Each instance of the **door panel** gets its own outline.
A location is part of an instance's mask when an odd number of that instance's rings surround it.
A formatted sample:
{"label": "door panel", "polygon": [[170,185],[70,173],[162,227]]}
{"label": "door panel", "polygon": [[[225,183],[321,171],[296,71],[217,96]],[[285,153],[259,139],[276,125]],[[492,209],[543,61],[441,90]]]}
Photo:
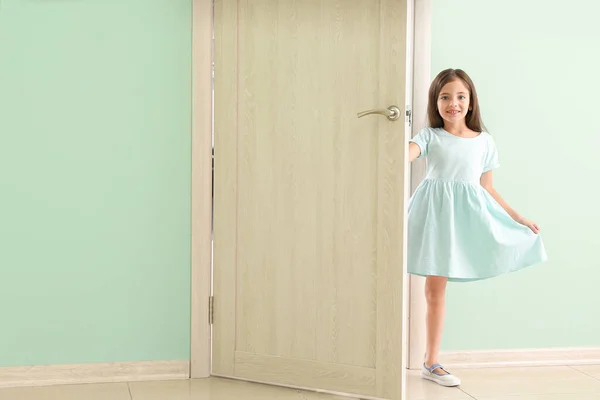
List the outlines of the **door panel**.
{"label": "door panel", "polygon": [[406,55],[406,0],[238,0],[215,0],[215,214],[213,374],[217,375],[400,400],[403,359],[403,331],[404,211],[407,192],[405,166],[406,139],[404,117],[392,122],[379,114],[358,118],[356,112],[393,105],[405,109]]}

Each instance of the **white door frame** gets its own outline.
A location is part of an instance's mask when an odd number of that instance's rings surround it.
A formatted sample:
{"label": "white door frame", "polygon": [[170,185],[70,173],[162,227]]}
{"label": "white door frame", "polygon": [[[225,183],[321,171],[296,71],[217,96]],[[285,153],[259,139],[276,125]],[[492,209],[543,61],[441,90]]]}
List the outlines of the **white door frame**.
{"label": "white door frame", "polygon": [[211,327],[209,323],[209,298],[211,294],[212,232],[212,93],[213,29],[213,0],[193,0],[192,73],[192,136],[191,213],[191,317],[190,370],[191,378],[210,377],[211,333]]}
{"label": "white door frame", "polygon": [[[209,298],[211,294],[212,232],[212,86],[213,32],[213,0],[193,0],[193,22],[192,51],[193,66],[192,123],[192,162],[191,191],[192,195],[191,218],[191,319],[190,378],[203,378],[211,376],[211,327],[209,323]],[[413,92],[412,106],[413,112],[412,134],[414,135],[423,125],[425,121],[428,89],[430,81],[430,56],[431,0],[409,0],[409,10],[414,10],[412,17],[414,29],[412,44],[414,54],[412,70]],[[424,324],[425,300],[423,294],[424,279],[408,275],[407,282],[409,305],[408,319],[409,317],[407,364],[410,369],[420,368],[425,347]],[[424,169],[421,162],[416,162],[411,168],[411,192],[422,178]]]}
{"label": "white door frame", "polygon": [[[414,4],[413,77],[413,88],[412,111],[413,115],[412,132],[413,137],[426,124],[427,115],[428,92],[431,79],[431,30],[432,0],[415,0]],[[409,369],[421,369],[426,345],[425,319],[426,303],[424,295],[425,278],[414,275],[409,275],[408,336],[408,345],[407,364]],[[411,165],[411,194],[425,176],[425,163],[423,159],[414,161]]]}

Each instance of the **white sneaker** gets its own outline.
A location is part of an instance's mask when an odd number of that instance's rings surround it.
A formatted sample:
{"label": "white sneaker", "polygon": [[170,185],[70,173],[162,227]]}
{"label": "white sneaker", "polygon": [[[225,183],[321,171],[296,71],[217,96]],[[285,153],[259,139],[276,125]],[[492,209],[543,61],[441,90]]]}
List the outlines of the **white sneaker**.
{"label": "white sneaker", "polygon": [[[432,381],[442,386],[449,387],[459,386],[461,382],[460,379],[446,371],[440,364],[435,364],[430,367],[426,367],[424,363],[421,373],[422,378]],[[439,368],[446,372],[446,374],[439,374],[433,371],[438,368]]]}

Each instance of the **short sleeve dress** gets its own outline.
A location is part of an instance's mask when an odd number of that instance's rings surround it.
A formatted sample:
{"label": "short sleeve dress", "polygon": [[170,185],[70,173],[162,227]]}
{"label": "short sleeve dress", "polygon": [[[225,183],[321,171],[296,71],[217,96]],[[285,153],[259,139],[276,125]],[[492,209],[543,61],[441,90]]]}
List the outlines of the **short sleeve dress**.
{"label": "short sleeve dress", "polygon": [[413,194],[408,205],[408,247],[407,257],[408,273],[423,276],[443,276],[454,282],[466,282],[480,280],[515,271],[545,261],[547,257],[541,236],[532,232],[529,228],[514,221],[510,216],[480,184],[481,174],[499,166],[498,153],[492,136],[486,131],[473,138],[464,138],[453,135],[441,128],[424,128],[411,140],[421,148],[421,156],[427,159],[426,175]]}

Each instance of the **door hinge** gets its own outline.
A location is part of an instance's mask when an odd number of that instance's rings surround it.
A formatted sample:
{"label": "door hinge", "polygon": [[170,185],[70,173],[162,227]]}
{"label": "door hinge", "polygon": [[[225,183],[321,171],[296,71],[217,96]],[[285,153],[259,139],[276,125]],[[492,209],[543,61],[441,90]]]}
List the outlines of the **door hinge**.
{"label": "door hinge", "polygon": [[212,325],[214,320],[214,296],[210,296],[209,298],[208,307],[209,308],[208,312],[209,324]]}
{"label": "door hinge", "polygon": [[408,105],[406,108],[405,116],[406,114],[406,121],[412,128],[412,111]]}

